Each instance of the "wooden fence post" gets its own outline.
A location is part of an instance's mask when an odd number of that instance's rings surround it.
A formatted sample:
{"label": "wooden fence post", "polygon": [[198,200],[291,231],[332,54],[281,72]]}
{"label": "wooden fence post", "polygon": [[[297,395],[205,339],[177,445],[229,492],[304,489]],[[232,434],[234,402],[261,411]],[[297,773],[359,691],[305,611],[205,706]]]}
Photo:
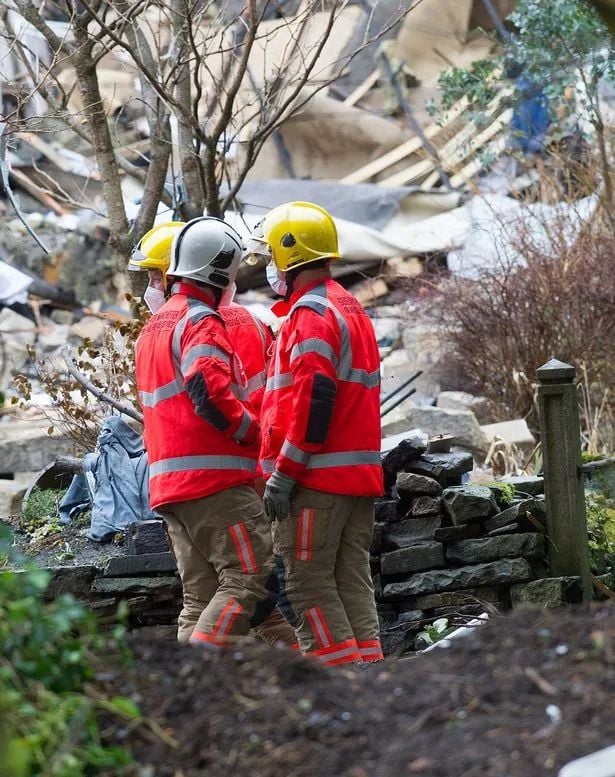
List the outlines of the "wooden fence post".
{"label": "wooden fence post", "polygon": [[581,578],[585,600],[591,599],[592,595],[584,489],[584,477],[582,471],[579,413],[577,391],[574,381],[576,368],[555,359],[551,360],[537,370],[542,453],[543,458],[550,568],[551,576],[577,576]]}

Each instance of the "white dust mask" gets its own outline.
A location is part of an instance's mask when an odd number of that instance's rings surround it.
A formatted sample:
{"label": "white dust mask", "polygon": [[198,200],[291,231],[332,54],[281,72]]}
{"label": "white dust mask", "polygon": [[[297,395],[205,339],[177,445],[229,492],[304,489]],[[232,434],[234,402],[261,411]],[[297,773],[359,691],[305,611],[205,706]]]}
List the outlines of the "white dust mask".
{"label": "white dust mask", "polygon": [[286,281],[280,278],[278,272],[276,265],[272,262],[267,265],[266,270],[267,281],[274,292],[282,297],[286,296],[288,288]]}
{"label": "white dust mask", "polygon": [[237,290],[236,284],[232,283],[228,288],[224,290],[221,296],[219,306],[223,306],[225,307],[231,305],[234,300]]}
{"label": "white dust mask", "polygon": [[163,290],[154,287],[150,285],[148,285],[143,297],[145,303],[152,314],[157,313],[165,303],[165,294]]}

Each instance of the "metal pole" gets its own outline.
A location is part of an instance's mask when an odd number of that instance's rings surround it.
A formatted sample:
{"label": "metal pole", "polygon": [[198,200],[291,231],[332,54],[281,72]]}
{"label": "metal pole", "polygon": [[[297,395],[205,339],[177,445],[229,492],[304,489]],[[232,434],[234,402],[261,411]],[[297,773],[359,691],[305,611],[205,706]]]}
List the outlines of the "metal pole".
{"label": "metal pole", "polygon": [[503,41],[508,42],[510,41],[510,36],[498,14],[491,0],[483,0],[483,3],[488,14],[498,33]]}
{"label": "metal pole", "polygon": [[543,457],[550,572],[553,577],[576,576],[581,578],[585,600],[591,599],[592,595],[584,489],[582,467],[577,389],[574,381],[576,368],[555,359],[551,360],[537,370],[542,453]]}
{"label": "metal pole", "polygon": [[378,55],[382,63],[384,73],[392,88],[409,126],[412,130],[420,139],[423,147],[431,160],[435,169],[439,174],[446,189],[451,192],[457,190],[451,185],[450,178],[442,166],[437,150],[431,143],[425,134],[420,124],[416,119],[408,102],[403,93],[386,53],[382,49]]}
{"label": "metal pole", "polygon": [[389,392],[389,393],[382,397],[380,402],[381,406],[383,405],[407,386],[416,379],[422,375],[423,371],[419,370],[414,373],[408,378]]}
{"label": "metal pole", "polygon": [[401,395],[391,406],[386,409],[382,410],[380,416],[382,418],[394,409],[406,399],[416,393],[416,388],[412,388],[406,393]]}

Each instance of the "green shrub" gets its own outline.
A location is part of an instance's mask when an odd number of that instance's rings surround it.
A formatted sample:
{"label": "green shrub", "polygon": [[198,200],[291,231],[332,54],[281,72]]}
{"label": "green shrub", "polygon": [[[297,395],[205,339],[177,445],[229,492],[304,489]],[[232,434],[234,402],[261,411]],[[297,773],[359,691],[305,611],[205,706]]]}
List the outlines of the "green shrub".
{"label": "green shrub", "polygon": [[[88,689],[88,681],[94,680],[96,655],[117,655],[119,659],[127,656],[122,631],[104,635],[99,631],[95,617],[71,596],[63,595],[50,604],[44,603],[42,596],[50,579],[47,573],[28,563],[21,572],[6,568],[0,571],[0,754],[0,777],[78,777],[97,774],[103,769],[114,769],[113,773],[119,775],[123,766],[131,761],[124,749],[102,746],[96,714],[103,709],[123,717],[138,717],[139,713],[128,699],[101,700]],[[10,531],[0,525],[0,554],[15,562]]]}
{"label": "green shrub", "polygon": [[588,493],[586,499],[587,518],[590,553],[590,559],[592,570],[595,574],[601,574],[608,567],[615,568],[615,500],[611,500],[602,494]]}
{"label": "green shrub", "polygon": [[30,534],[44,526],[53,526],[57,532],[59,529],[59,505],[67,489],[60,490],[56,489],[46,489],[42,490],[35,486],[32,490],[23,509],[21,519],[21,527]]}

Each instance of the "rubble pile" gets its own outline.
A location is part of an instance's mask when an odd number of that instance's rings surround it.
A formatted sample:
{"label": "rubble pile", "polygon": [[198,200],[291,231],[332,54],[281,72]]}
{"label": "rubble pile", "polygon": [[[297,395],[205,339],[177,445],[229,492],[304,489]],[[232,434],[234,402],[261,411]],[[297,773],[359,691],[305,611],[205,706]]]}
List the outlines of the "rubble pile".
{"label": "rubble pile", "polygon": [[382,458],[387,494],[376,502],[376,521],[371,552],[371,562],[385,653],[402,652],[417,647],[416,638],[425,626],[440,618],[473,617],[486,611],[503,610],[519,604],[550,606],[582,601],[580,578],[549,578],[543,482],[541,477],[517,477],[489,485],[462,484],[475,463],[470,453],[427,453],[422,437],[414,437],[402,441]]}

